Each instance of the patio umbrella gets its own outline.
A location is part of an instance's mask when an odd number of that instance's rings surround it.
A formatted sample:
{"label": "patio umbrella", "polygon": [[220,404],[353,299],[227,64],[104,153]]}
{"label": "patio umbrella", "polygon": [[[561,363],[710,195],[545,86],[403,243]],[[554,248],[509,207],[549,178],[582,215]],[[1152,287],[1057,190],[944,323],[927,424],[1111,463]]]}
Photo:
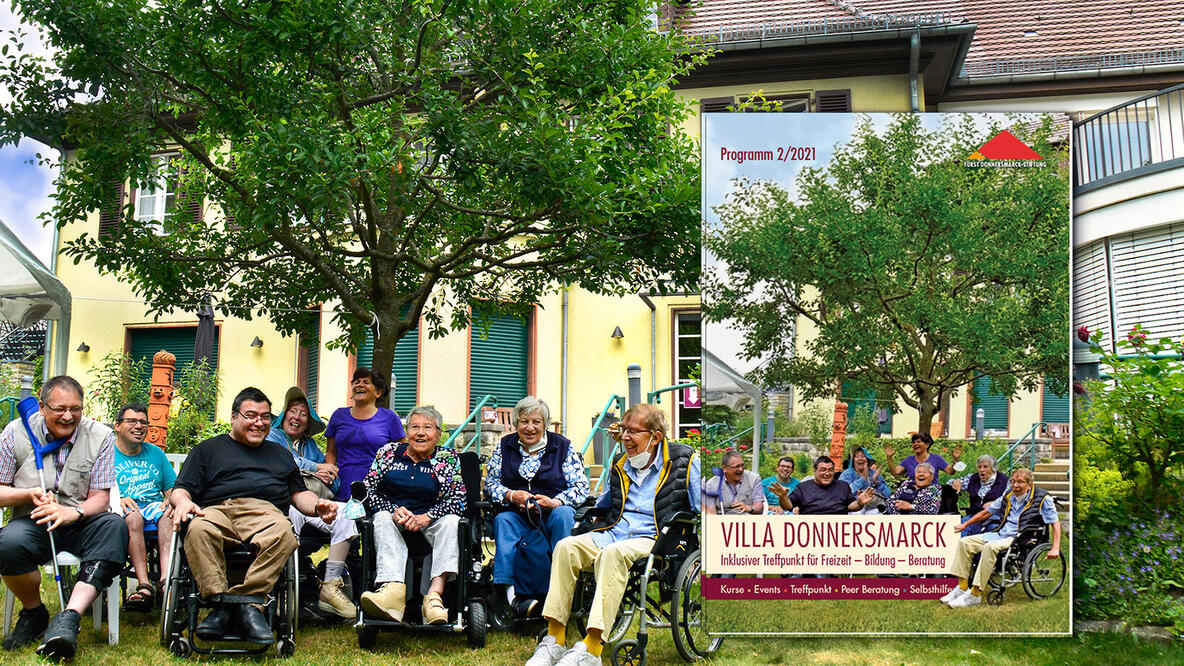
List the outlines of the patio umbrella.
{"label": "patio umbrella", "polygon": [[214,321],[214,311],[208,302],[198,309],[198,324],[195,336],[193,363],[198,363],[202,358],[206,359],[209,368],[213,368],[216,362],[213,357],[216,332]]}
{"label": "patio umbrella", "polygon": [[704,348],[703,352],[704,364],[704,387],[703,396],[705,404],[724,405],[735,411],[747,406],[752,406],[754,423],[753,434],[753,469],[759,469],[760,429],[758,421],[762,395],[762,391],[710,351]]}
{"label": "patio umbrella", "polygon": [[65,372],[69,334],[71,299],[70,292],[60,280],[33,255],[7,226],[0,220],[0,318],[23,329],[41,320],[54,321],[53,359],[47,358],[45,364],[46,377]]}

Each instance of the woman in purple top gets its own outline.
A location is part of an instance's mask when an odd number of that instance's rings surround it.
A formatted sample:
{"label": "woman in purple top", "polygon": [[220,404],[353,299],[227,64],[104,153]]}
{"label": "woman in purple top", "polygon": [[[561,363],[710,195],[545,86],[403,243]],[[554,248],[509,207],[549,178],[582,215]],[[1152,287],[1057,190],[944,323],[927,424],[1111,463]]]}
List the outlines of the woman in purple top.
{"label": "woman in purple top", "polygon": [[351,482],[363,479],[374,461],[379,448],[387,443],[402,441],[405,435],[403,424],[396,413],[388,409],[378,407],[375,402],[385,395],[388,389],[386,378],[381,372],[360,366],[353,374],[351,384],[353,406],[349,408],[339,408],[331,416],[326,432],[326,463],[338,466],[341,485],[337,492],[337,499],[344,502],[349,499]]}
{"label": "woman in purple top", "polygon": [[[935,473],[944,472],[951,475],[955,473],[955,467],[939,455],[929,451],[934,443],[932,437],[927,433],[914,433],[911,438],[911,445],[914,455],[906,457],[899,465],[892,461],[896,451],[892,445],[886,444],[883,449],[886,460],[886,469],[898,477],[905,475],[911,480],[915,480],[915,471],[917,466],[922,463],[927,463],[933,466]],[[951,452],[952,459],[957,463],[960,459],[964,448],[959,444]]]}

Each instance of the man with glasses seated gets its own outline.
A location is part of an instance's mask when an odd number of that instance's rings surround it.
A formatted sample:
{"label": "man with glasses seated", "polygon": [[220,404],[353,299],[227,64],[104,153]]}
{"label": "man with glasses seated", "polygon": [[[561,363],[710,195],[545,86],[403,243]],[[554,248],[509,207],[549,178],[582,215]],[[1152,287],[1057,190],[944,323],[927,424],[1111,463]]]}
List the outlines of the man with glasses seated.
{"label": "man with glasses seated", "polygon": [[721,462],[722,472],[706,481],[703,491],[704,511],[709,514],[741,515],[746,514],[761,514],[764,510],[764,490],[761,479],[757,473],[746,470],[742,455],[734,450],[730,449],[723,454]]}
{"label": "man with glasses seated", "polygon": [[[19,417],[8,424],[0,436],[0,507],[11,507],[13,519],[0,530],[0,571],[4,583],[23,605],[15,627],[2,644],[6,651],[21,648],[44,636],[38,653],[51,659],[72,659],[76,650],[81,615],[122,569],[129,535],[123,519],[108,511],[109,490],[114,484],[113,461],[114,435],[109,427],[83,416],[83,388],[74,378],[62,375],[46,380],[40,392],[41,409],[28,419],[31,431],[48,449],[43,456],[44,480],[49,492],[41,487],[33,446]],[[78,555],[81,564],[65,608],[51,620],[41,598],[39,567],[51,560],[51,531],[55,548]]]}
{"label": "man with glasses seated", "polygon": [[145,539],[145,527],[151,525],[156,527],[161,573],[167,572],[172,535],[172,521],[167,509],[169,496],[176,480],[176,475],[164,452],[153,444],[145,441],[148,429],[147,408],[144,404],[131,403],[120,408],[115,419],[116,436],[115,475],[120,495],[121,508],[129,531],[128,553],[137,579],[137,588],[128,598],[128,607],[133,610],[150,611],[154,605],[156,590],[148,575],[147,550]]}
{"label": "man with glasses seated", "polygon": [[[298,542],[286,514],[290,504],[306,515],[317,516],[327,523],[335,519],[337,505],[308,491],[290,452],[274,442],[266,441],[273,418],[270,401],[259,389],[250,386],[239,393],[233,401],[231,432],[202,441],[189,454],[178,478],[170,500],[174,508],[174,527],[194,515],[182,545],[202,597],[213,602],[216,606],[196,628],[197,637],[211,641],[232,633],[231,624],[237,619],[249,642],[266,645],[275,641],[261,608],[250,599],[270,594]],[[224,545],[249,542],[256,553],[240,584],[228,585]]]}

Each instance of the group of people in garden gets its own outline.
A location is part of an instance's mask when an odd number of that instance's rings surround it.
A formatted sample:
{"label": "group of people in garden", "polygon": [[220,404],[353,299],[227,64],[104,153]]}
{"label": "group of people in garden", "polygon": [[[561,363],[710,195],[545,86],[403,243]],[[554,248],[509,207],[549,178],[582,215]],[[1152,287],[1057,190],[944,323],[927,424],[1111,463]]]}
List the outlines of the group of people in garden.
{"label": "group of people in garden", "polygon": [[[733,450],[724,452],[718,474],[704,483],[704,512],[724,514],[765,514],[838,515],[866,513],[936,515],[943,509],[942,484],[937,483],[939,472],[955,476],[947,482],[954,494],[966,493],[970,501],[962,522],[954,528],[961,536],[951,573],[959,580],[940,601],[954,608],[973,606],[982,603],[983,592],[997,559],[1025,526],[1047,525],[1052,531],[1052,544],[1048,558],[1059,558],[1061,530],[1053,496],[1034,485],[1032,471],[1020,467],[1009,476],[996,470],[996,460],[990,455],[978,456],[975,470],[961,477],[954,465],[930,450],[934,439],[925,432],[911,435],[912,454],[898,464],[893,461],[895,450],[890,444],[884,447],[885,471],[900,480],[894,491],[865,447],[855,447],[844,462],[844,468],[838,475],[833,459],[823,455],[813,461],[813,478],[796,479],[794,457],[780,457],[773,475],[762,480],[756,472],[746,470],[742,454]],[[960,460],[963,448],[957,445],[950,454],[956,464]],[[974,556],[980,556],[978,567],[971,569]]]}
{"label": "group of people in garden", "polygon": [[[151,610],[162,590],[148,574],[146,538],[159,541],[160,571],[168,572],[173,532],[185,525],[184,555],[201,596],[213,607],[195,628],[198,638],[214,641],[231,634],[263,646],[276,640],[260,606],[298,545],[298,534],[309,526],[329,535],[329,548],[317,605],[324,612],[354,619],[359,610],[343,583],[348,557],[359,535],[356,521],[340,518],[356,481],[365,488],[365,506],[372,519],[377,568],[374,588],[356,599],[363,615],[402,622],[408,597],[406,534],[420,532],[431,546],[430,582],[420,610],[424,624],[446,623],[449,615],[442,596],[445,584],[458,575],[458,525],[468,497],[457,451],[440,445],[444,418],[434,406],[416,406],[403,418],[378,404],[389,389],[384,373],[359,367],[350,380],[352,405],[335,410],[325,423],[300,387],[292,387],[277,406],[260,390],[249,386],[233,398],[229,431],[195,445],[176,474],[162,450],[147,441],[148,407],[133,403],[120,408],[112,428],[83,415],[83,389],[75,379],[63,375],[47,380],[40,391],[40,411],[22,423],[14,421],[0,435],[0,505],[12,508],[14,518],[0,529],[0,573],[21,604],[18,620],[2,645],[7,651],[38,643],[37,653],[52,659],[71,659],[75,654],[81,614],[130,562],[137,584],[126,605]],[[512,411],[513,430],[491,452],[483,484],[486,498],[495,508],[493,579],[495,594],[521,616],[544,619],[548,629],[527,665],[600,664],[601,634],[613,624],[633,562],[648,555],[662,524],[679,511],[697,511],[700,505],[699,458],[690,447],[669,440],[667,416],[654,405],[638,404],[626,411],[614,432],[624,451],[608,465],[606,486],[595,502],[609,515],[589,531],[573,535],[577,508],[589,499],[589,485],[582,455],[565,436],[548,429],[550,415],[547,403],[528,395]],[[75,553],[82,562],[67,603],[52,619],[41,599],[39,566],[49,561],[53,549]],[[539,595],[515,594],[522,567],[517,551],[526,533],[536,528],[546,536],[550,574]],[[567,626],[577,580],[582,571],[594,572],[595,594],[583,639],[567,650]],[[248,542],[255,554],[240,582],[227,580],[224,547]],[[118,511],[109,510],[112,492],[119,492]],[[324,451],[314,439],[323,433]],[[43,462],[45,483],[37,476]]]}

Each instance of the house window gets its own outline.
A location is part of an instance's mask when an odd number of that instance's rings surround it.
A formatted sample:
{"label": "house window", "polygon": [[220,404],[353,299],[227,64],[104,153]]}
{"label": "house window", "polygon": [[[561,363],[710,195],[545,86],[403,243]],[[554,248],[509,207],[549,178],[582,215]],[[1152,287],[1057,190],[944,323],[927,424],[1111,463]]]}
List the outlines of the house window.
{"label": "house window", "polygon": [[528,393],[529,353],[529,321],[514,315],[499,314],[488,317],[488,329],[484,326],[480,306],[476,304],[472,317],[473,321],[470,331],[470,409],[474,408],[484,395],[493,395],[498,399],[497,406],[505,408],[513,407]]}
{"label": "house window", "polygon": [[990,376],[980,375],[974,382],[973,400],[970,417],[970,433],[973,433],[977,422],[977,410],[981,407],[984,411],[984,430],[989,434],[1006,436],[1008,432],[1009,414],[1009,399],[992,391]]}
{"label": "house window", "polygon": [[157,175],[151,187],[141,188],[137,194],[135,210],[135,218],[139,221],[152,221],[160,223],[161,229],[167,232],[166,221],[173,213],[176,203],[178,184],[178,154],[164,154],[155,157],[154,161],[157,167]]}
{"label": "house window", "polygon": [[[681,312],[675,314],[674,363],[677,375],[675,383],[680,384],[692,381],[692,376],[699,376],[698,370],[701,366],[701,314],[697,312]],[[677,438],[684,438],[689,430],[702,428],[701,408],[684,406],[685,391],[680,390],[673,394],[675,425],[674,431]]]}

